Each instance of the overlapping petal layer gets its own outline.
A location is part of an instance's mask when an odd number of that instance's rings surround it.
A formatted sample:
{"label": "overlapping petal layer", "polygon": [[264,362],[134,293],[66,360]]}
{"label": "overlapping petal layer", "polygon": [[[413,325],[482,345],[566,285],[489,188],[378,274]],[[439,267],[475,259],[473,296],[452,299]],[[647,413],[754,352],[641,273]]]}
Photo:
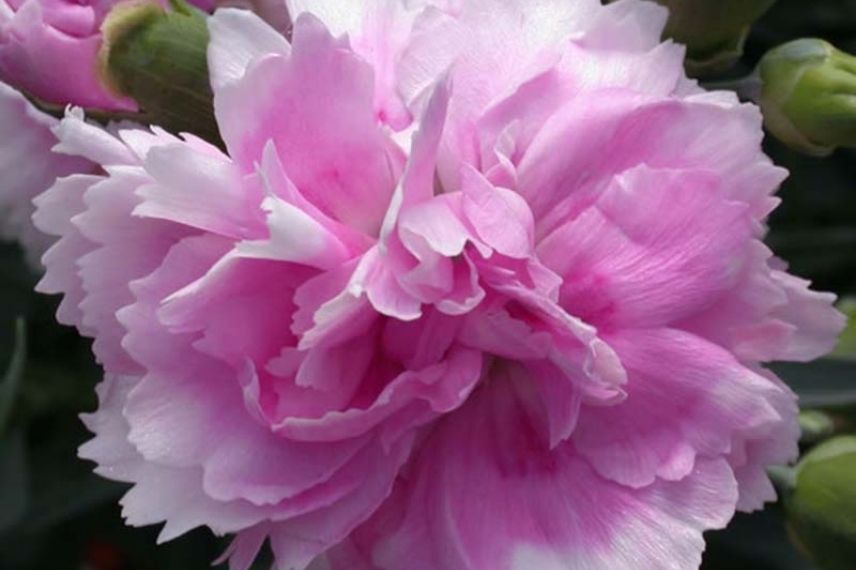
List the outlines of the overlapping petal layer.
{"label": "overlapping petal layer", "polygon": [[[51,243],[50,239],[35,229],[30,219],[34,211],[33,198],[53,184],[56,179],[72,173],[92,171],[93,166],[85,159],[52,153],[51,149],[57,141],[51,129],[58,123],[56,119],[38,111],[25,97],[4,83],[0,82],[0,238],[19,241],[33,267],[39,266],[39,259]],[[67,212],[73,211],[77,206],[62,204],[53,209],[57,217],[55,224],[68,226]],[[60,201],[74,202],[80,194],[73,191],[66,195],[58,197]]]}
{"label": "overlapping petal layer", "polygon": [[[782,173],[761,153],[759,113],[724,93],[706,93],[683,76],[681,47],[658,42],[665,15],[652,4],[623,0],[604,7],[592,0],[377,2],[290,2],[294,26],[291,44],[249,13],[221,9],[211,19],[210,69],[225,152],[193,137],[141,130],[101,131],[72,112],[56,130],[61,151],[96,161],[105,173],[65,178],[39,200],[38,225],[61,238],[47,256],[43,290],[65,293],[60,318],[96,338],[95,350],[107,373],[100,409],[86,420],[97,436],[81,450],[106,475],[135,484],[122,503],[131,524],[165,523],[163,540],[200,524],[237,537],[227,553],[234,569],[246,569],[267,538],[282,569],[454,570],[607,569],[623,567],[690,569],[699,566],[705,530],[724,526],[736,508],[752,509],[773,498],[763,468],[793,458],[796,438],[794,396],[760,366],[771,359],[809,359],[829,349],[842,323],[830,300],[784,272],[760,242]],[[64,199],[75,208],[70,220],[59,214]]]}

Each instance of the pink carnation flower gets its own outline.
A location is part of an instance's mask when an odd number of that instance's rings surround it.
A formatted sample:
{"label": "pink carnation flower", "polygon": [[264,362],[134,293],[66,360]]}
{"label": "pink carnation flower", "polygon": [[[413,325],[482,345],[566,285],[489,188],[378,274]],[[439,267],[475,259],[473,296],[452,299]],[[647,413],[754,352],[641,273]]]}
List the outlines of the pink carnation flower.
{"label": "pink carnation flower", "polygon": [[704,530],[724,527],[736,510],[753,510],[775,497],[764,467],[794,459],[797,435],[795,396],[762,365],[773,360],[809,360],[829,350],[843,322],[826,296],[785,273],[760,240],[784,173],[761,154],[761,115],[726,92],[706,93],[682,74],[683,48],[659,41],[666,14],[654,4],[623,0],[603,8],[597,0],[492,0],[346,3],[332,0],[290,3],[295,24],[291,44],[251,13],[221,9],[211,20],[210,62],[217,117],[228,153],[188,135],[178,139],[162,131],[122,130],[115,136],[86,123],[73,111],[56,130],[62,150],[101,164],[105,175],[66,177],[38,199],[37,225],[62,239],[44,256],[48,269],[40,290],[65,294],[58,317],[95,339],[94,350],[107,371],[98,411],[84,419],[96,436],[80,450],[104,476],[134,484],[122,501],[124,517],[134,526],[164,522],[162,541],[201,525],[237,536],[226,554],[233,569],[246,569],[268,538],[280,569],[359,570],[693,569],[700,565]]}
{"label": "pink carnation flower", "polygon": [[[102,84],[97,75],[97,55],[101,45],[101,25],[111,9],[123,0],[0,0],[0,79],[46,102],[62,105],[71,104],[107,110],[136,110],[136,103],[131,99],[115,95]],[[191,0],[191,3],[207,10],[213,7],[213,0]]]}

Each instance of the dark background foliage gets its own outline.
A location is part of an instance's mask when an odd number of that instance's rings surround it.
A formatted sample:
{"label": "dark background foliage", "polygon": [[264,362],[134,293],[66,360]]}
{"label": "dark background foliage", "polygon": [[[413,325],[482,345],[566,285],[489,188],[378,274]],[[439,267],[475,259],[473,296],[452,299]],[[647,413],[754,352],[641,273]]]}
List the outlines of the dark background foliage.
{"label": "dark background foliage", "polygon": [[[76,415],[95,407],[94,386],[100,374],[92,360],[88,342],[53,321],[57,301],[31,292],[36,277],[28,270],[16,246],[0,244],[0,371],[4,370],[13,353],[16,318],[26,320],[27,360],[8,428],[0,432],[0,570],[190,570],[207,568],[226,543],[200,529],[168,544],[156,546],[157,528],[133,529],[123,526],[117,502],[125,486],[100,479],[91,473],[91,465],[76,458],[76,447],[89,437]],[[792,171],[780,193],[784,204],[772,215],[769,242],[796,274],[812,279],[817,287],[844,295],[856,295],[856,153],[842,150],[825,159],[803,157],[768,139],[766,148],[775,161]],[[780,507],[774,505],[762,513],[738,516],[727,530],[709,534],[704,570],[816,570],[788,539]],[[757,24],[747,42],[744,59],[732,75],[746,74],[767,49],[793,38],[820,36],[856,54],[856,0],[782,0]],[[823,363],[780,367],[776,370],[795,387],[815,399],[841,399],[847,381],[855,377],[856,365]]]}

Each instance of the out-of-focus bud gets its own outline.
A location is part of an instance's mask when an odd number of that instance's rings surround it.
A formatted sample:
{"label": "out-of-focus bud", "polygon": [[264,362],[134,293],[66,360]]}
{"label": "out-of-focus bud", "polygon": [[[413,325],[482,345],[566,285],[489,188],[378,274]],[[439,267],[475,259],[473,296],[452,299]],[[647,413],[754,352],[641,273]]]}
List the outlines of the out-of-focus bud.
{"label": "out-of-focus bud", "polygon": [[[69,104],[110,112],[135,111],[137,106],[130,98],[116,96],[101,84],[96,72],[96,60],[102,41],[100,28],[106,16],[118,4],[140,0],[0,0],[0,80],[36,99],[41,103],[62,106]],[[213,9],[213,0],[190,0],[194,4],[207,12]],[[168,0],[148,0],[166,6]]]}
{"label": "out-of-focus bud", "polygon": [[655,0],[670,9],[670,14],[665,35],[687,46],[687,70],[692,75],[700,75],[719,71],[729,68],[742,54],[744,43],[752,24],[772,6],[776,0]]}
{"label": "out-of-focus bud", "polygon": [[856,147],[856,57],[839,50],[824,40],[816,39],[800,39],[782,45],[770,51],[762,58],[757,71],[761,84],[760,104],[764,113],[766,127],[778,138],[793,148],[815,156],[826,156],[839,146]]}
{"label": "out-of-focus bud", "polygon": [[133,111],[136,106],[132,100],[112,94],[99,83],[95,69],[96,56],[101,40],[99,27],[111,2],[60,0],[52,2],[45,0],[25,0],[21,2],[8,2],[0,0],[0,80],[43,102],[59,105],[71,104],[111,111]]}
{"label": "out-of-focus bud", "polygon": [[220,139],[213,112],[213,97],[209,81],[206,53],[209,35],[203,14],[180,0],[173,0],[171,10],[164,10],[158,3],[139,3],[119,4],[109,14],[102,27],[103,43],[99,56],[99,69],[102,80],[115,93],[133,98],[139,105],[147,121],[173,132],[190,132],[219,145]]}
{"label": "out-of-focus bud", "polygon": [[849,360],[856,360],[856,297],[849,296],[842,299],[837,306],[838,310],[847,317],[847,325],[844,331],[840,335],[838,344],[831,355],[837,358]]}
{"label": "out-of-focus bud", "polygon": [[818,446],[802,459],[796,470],[796,486],[786,501],[789,529],[796,542],[825,570],[852,570],[856,555],[856,436],[839,436]]}

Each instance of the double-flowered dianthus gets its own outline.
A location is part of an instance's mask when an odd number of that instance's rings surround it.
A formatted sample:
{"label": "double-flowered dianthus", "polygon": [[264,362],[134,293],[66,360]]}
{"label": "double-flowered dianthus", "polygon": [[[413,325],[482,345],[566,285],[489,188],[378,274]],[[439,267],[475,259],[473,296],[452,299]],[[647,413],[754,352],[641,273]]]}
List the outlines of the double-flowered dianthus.
{"label": "double-flowered dianthus", "polygon": [[794,459],[798,431],[795,398],[763,365],[772,360],[809,360],[829,350],[842,323],[828,296],[787,274],[761,241],[783,172],[761,153],[761,114],[729,93],[704,91],[683,75],[683,48],[659,40],[666,13],[654,4],[624,0],[605,6],[594,0],[520,0],[293,2],[291,42],[247,12],[220,9],[210,20],[209,63],[223,150],[196,138],[134,128],[105,132],[71,111],[56,130],[62,151],[101,165],[102,174],[67,176],[37,200],[36,225],[60,238],[44,258],[47,270],[40,289],[65,295],[58,316],[95,339],[94,349],[106,372],[99,410],[85,419],[97,436],[80,450],[105,476],[134,484],[121,503],[131,525],[165,522],[163,540],[201,525],[236,536],[228,553],[234,568],[245,570],[268,538],[279,568],[354,570],[690,570],[700,565],[704,530],[724,527],[736,510],[754,510],[775,496],[764,468]]}

